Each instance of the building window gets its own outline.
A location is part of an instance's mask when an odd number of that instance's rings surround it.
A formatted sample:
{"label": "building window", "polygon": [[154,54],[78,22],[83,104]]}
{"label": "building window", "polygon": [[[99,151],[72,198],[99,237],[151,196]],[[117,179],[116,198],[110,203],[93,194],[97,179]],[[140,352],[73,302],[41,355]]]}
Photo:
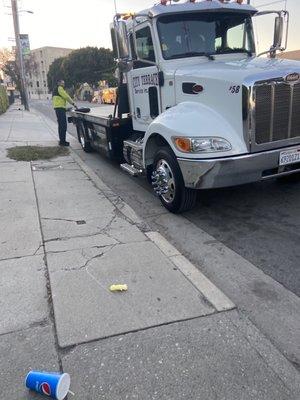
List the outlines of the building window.
{"label": "building window", "polygon": [[39,81],[37,81],[36,84],[37,87],[39,87]]}

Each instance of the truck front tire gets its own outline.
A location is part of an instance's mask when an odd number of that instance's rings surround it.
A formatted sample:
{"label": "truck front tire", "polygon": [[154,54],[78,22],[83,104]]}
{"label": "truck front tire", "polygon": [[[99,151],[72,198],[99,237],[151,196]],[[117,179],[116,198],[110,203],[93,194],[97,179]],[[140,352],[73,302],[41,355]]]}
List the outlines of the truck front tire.
{"label": "truck front tire", "polygon": [[197,191],[189,188],[185,187],[181,171],[176,159],[171,149],[165,146],[165,148],[158,150],[154,158],[152,178],[152,183],[154,190],[158,195],[164,207],[173,213],[180,213],[191,209],[196,205]]}

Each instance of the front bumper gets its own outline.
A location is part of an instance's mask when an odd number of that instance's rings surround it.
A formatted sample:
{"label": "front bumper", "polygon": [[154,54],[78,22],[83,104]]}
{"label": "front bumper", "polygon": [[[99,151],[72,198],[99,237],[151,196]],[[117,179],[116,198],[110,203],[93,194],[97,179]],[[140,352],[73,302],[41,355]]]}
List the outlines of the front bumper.
{"label": "front bumper", "polygon": [[279,167],[279,156],[282,149],[226,158],[206,159],[194,159],[178,158],[178,162],[181,169],[186,187],[196,189],[203,189],[227,187],[244,184],[300,172],[300,163]]}

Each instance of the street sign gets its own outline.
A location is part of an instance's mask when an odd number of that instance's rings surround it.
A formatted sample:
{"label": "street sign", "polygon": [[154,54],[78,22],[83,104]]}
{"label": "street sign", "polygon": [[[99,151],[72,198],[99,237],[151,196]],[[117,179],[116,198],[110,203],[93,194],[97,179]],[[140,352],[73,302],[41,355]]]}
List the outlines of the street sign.
{"label": "street sign", "polygon": [[29,55],[30,53],[30,45],[29,38],[28,34],[20,34],[20,42],[23,56]]}

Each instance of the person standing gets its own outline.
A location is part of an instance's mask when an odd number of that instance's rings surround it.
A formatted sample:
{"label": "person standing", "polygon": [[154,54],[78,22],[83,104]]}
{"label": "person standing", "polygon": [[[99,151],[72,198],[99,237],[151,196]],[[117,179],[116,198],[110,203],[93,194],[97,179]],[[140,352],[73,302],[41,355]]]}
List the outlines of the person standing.
{"label": "person standing", "polygon": [[66,141],[67,122],[66,115],[66,104],[67,102],[76,107],[76,105],[72,98],[68,94],[64,89],[65,85],[64,80],[59,80],[56,86],[53,91],[52,95],[52,99],[53,107],[55,111],[57,119],[58,124],[59,144],[61,146],[69,146],[69,142]]}

